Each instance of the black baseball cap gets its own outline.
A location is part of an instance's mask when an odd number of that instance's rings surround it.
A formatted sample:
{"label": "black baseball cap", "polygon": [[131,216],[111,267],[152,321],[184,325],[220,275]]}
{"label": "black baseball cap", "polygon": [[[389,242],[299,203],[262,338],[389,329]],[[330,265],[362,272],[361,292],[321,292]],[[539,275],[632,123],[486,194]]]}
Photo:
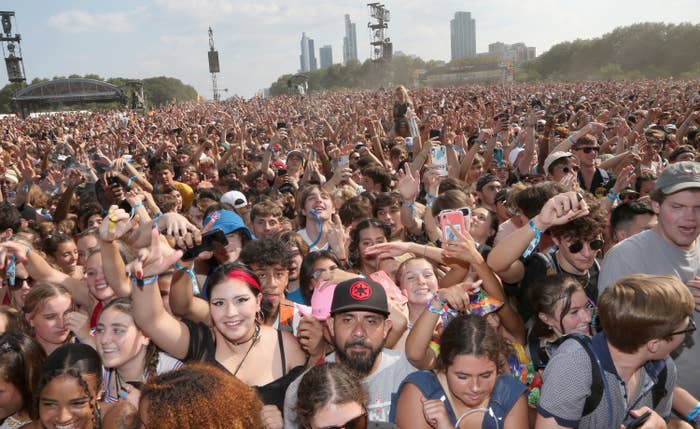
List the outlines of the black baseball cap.
{"label": "black baseball cap", "polygon": [[334,291],[330,312],[332,316],[338,313],[352,311],[367,311],[389,316],[387,296],[382,285],[369,279],[358,277],[338,283]]}

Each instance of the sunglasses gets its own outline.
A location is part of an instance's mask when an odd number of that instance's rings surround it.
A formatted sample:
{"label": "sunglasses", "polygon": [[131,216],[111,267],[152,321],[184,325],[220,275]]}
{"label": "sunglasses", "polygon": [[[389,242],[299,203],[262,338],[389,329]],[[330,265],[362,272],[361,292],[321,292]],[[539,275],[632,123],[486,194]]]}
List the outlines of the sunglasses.
{"label": "sunglasses", "polygon": [[694,332],[697,328],[695,323],[693,319],[691,318],[690,317],[688,328],[685,329],[680,331],[674,332],[673,332],[668,335],[669,337],[681,334],[688,334]]}
{"label": "sunglasses", "polygon": [[359,416],[352,419],[341,425],[335,426],[326,426],[319,429],[366,429],[368,425],[368,416],[366,411]]}
{"label": "sunglasses", "polygon": [[33,284],[34,280],[29,276],[25,278],[19,277],[20,276],[15,276],[15,280],[14,285],[10,285],[10,289],[17,290],[22,288],[25,282],[31,287]]}
{"label": "sunglasses", "polygon": [[[601,239],[597,239],[587,242],[591,250],[596,251],[601,250],[604,245],[604,241]],[[584,241],[577,241],[568,246],[568,248],[571,253],[579,253],[583,249]]]}
{"label": "sunglasses", "polygon": [[579,171],[579,167],[577,166],[565,166],[560,170],[565,174],[567,174],[571,172],[577,173]]}
{"label": "sunglasses", "polygon": [[599,147],[583,147],[578,149],[576,149],[581,151],[584,153],[588,154],[592,152],[594,152],[598,153],[599,151]]}

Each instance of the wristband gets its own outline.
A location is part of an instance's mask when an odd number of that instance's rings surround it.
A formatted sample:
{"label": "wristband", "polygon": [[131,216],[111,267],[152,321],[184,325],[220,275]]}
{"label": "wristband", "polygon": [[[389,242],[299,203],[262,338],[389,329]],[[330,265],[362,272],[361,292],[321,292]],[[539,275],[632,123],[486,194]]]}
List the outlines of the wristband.
{"label": "wristband", "polygon": [[607,199],[614,203],[615,202],[619,200],[619,193],[615,192],[614,189],[610,189],[609,193],[607,195]]}
{"label": "wristband", "polygon": [[129,177],[126,185],[126,189],[129,190],[131,189],[131,183],[137,179],[137,176],[132,176],[130,177]]}
{"label": "wristband", "polygon": [[155,222],[158,218],[162,216],[164,214],[160,211],[158,212],[154,215],[154,216],[152,220]]}
{"label": "wristband", "polygon": [[567,139],[568,142],[573,146],[574,146],[576,142],[575,141],[572,136],[569,136]]}
{"label": "wristband", "polygon": [[698,402],[694,408],[689,412],[685,416],[684,418],[688,421],[695,424],[696,425],[700,423],[700,402]]}
{"label": "wristband", "polygon": [[[426,306],[426,310],[434,314],[441,316],[445,313],[445,308],[444,310],[445,305],[446,305],[444,301],[442,301],[438,293],[434,293],[432,297],[428,302]],[[438,309],[434,308],[432,305],[433,301],[435,300],[437,299],[439,307],[441,308]]]}
{"label": "wristband", "polygon": [[153,275],[155,276],[147,277],[142,278],[144,279],[139,279],[135,276],[131,277],[133,283],[138,286],[141,287],[154,284],[158,281],[158,275]]}
{"label": "wristband", "polygon": [[173,268],[174,268],[179,271],[186,273],[190,278],[192,283],[193,292],[195,295],[199,295],[200,291],[198,286],[198,282],[195,274],[191,268],[187,268],[182,266],[179,262],[175,262],[175,264],[173,264]]}
{"label": "wristband", "polygon": [[536,249],[540,241],[542,231],[537,228],[534,223],[533,219],[530,219],[528,224],[532,231],[534,232],[535,236],[531,241],[523,254],[523,257],[526,258]]}
{"label": "wristband", "polygon": [[436,200],[437,198],[438,197],[430,193],[426,193],[426,200]]}
{"label": "wristband", "polygon": [[132,207],[131,209],[129,221],[131,221],[134,217],[137,209],[144,206],[144,203],[141,201]]}

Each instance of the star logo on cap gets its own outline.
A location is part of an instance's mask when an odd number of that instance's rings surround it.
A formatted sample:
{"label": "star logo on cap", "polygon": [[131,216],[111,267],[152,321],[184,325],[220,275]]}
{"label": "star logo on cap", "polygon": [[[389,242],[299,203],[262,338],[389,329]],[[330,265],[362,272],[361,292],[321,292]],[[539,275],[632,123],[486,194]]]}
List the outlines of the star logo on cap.
{"label": "star logo on cap", "polygon": [[352,284],[349,290],[349,293],[352,298],[357,301],[364,301],[368,299],[372,296],[372,290],[371,286],[367,283],[362,281],[359,281]]}

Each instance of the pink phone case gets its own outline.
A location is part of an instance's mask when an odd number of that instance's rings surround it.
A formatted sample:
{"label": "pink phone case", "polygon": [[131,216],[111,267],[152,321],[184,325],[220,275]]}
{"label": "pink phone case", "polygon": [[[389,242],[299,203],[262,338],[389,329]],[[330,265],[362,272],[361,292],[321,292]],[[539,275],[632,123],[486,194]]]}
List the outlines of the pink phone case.
{"label": "pink phone case", "polygon": [[453,212],[444,213],[440,218],[441,225],[443,233],[443,240],[448,241],[459,240],[455,232],[458,231],[464,233],[467,229],[464,216],[460,211],[451,211]]}

